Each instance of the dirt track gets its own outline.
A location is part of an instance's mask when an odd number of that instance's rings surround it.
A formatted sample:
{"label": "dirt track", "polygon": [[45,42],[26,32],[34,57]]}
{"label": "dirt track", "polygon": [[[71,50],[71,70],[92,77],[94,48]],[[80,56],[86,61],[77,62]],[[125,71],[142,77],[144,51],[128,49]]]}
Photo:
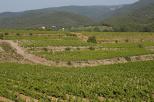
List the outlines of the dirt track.
{"label": "dirt track", "polygon": [[0,102],[15,102],[11,100],[4,97],[0,96]]}
{"label": "dirt track", "polygon": [[36,47],[32,48],[34,47],[27,48],[25,49],[29,50],[33,49],[34,50],[37,52],[43,51],[54,52],[62,52],[67,51],[67,49],[70,51],[75,51],[90,50],[95,50],[108,51],[112,51],[123,50],[126,48],[107,48],[96,46],[80,46],[76,47],[72,46],[50,46],[46,47]]}
{"label": "dirt track", "polygon": [[23,56],[23,58],[28,60],[32,62],[37,64],[41,64],[48,65],[47,63],[48,61],[46,59],[36,56],[32,54],[26,53],[25,49],[21,47],[16,43],[10,40],[0,40],[0,43],[6,43],[10,45],[16,52],[18,54],[22,56]]}
{"label": "dirt track", "polygon": [[25,49],[19,46],[18,43],[8,40],[0,40],[0,43],[6,43],[10,45],[16,52],[18,54],[22,56],[23,56],[23,58],[28,60],[36,64],[40,64],[50,66],[66,67],[85,67],[92,66],[105,65],[116,64],[123,63],[132,62],[143,61],[147,61],[154,60],[154,54],[142,55],[138,56],[124,57],[119,57],[107,59],[97,60],[81,61],[72,61],[68,63],[67,61],[50,61],[44,58],[42,58],[38,56],[36,56],[32,54],[27,53]]}

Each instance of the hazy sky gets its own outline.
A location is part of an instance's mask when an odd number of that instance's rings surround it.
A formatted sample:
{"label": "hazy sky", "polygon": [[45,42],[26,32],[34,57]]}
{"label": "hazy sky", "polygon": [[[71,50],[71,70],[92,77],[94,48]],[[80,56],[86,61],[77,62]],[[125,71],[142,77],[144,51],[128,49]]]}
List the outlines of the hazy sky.
{"label": "hazy sky", "polygon": [[112,5],[125,4],[132,3],[138,0],[0,0],[0,12],[9,11],[20,11],[34,9],[44,8],[51,7],[63,6],[70,5]]}

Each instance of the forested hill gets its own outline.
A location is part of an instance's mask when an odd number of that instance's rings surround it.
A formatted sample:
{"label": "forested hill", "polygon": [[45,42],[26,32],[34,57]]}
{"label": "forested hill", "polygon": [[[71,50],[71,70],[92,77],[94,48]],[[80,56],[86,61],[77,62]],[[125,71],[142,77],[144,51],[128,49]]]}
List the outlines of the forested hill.
{"label": "forested hill", "polygon": [[119,29],[123,31],[154,31],[154,0],[141,0],[133,4],[129,5],[123,7],[118,10],[116,10],[112,16],[103,21],[103,23],[105,22],[112,25],[115,28],[119,30]]}

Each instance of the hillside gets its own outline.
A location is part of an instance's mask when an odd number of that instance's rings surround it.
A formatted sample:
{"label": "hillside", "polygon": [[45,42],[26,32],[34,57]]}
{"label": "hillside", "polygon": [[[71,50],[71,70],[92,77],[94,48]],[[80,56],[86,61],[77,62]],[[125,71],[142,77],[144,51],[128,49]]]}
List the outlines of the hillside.
{"label": "hillside", "polygon": [[59,11],[64,11],[74,13],[81,15],[86,16],[92,19],[93,20],[98,22],[102,20],[107,18],[107,17],[111,16],[112,12],[113,12],[122,7],[124,5],[117,5],[115,6],[68,6],[53,8],[43,9],[46,10],[50,11],[54,10]]}
{"label": "hillside", "polygon": [[154,31],[154,4],[154,0],[139,0],[139,1],[133,4],[124,5],[110,6],[71,6],[55,7],[42,9],[32,10],[21,12],[5,12],[0,14],[0,28],[31,28],[45,26],[54,26],[52,25],[59,26],[65,26],[63,27],[70,26],[93,25],[100,23],[101,25],[105,23],[114,27],[115,31]]}
{"label": "hillside", "polygon": [[92,23],[93,21],[87,17],[72,13],[66,12],[55,11],[49,12],[33,11],[25,11],[27,12],[11,13],[6,13],[0,14],[0,27],[3,28],[29,28],[33,27],[50,26],[54,26],[52,25],[59,26],[71,26],[86,25]]}
{"label": "hillside", "polygon": [[116,10],[112,16],[102,22],[105,22],[114,26],[114,28],[118,30],[129,31],[154,31],[154,5],[153,7],[154,3],[154,0],[141,0],[133,4],[129,5],[123,7],[118,10]]}
{"label": "hillside", "polygon": [[48,26],[56,25],[59,26],[71,26],[86,25],[101,21],[101,20],[107,18],[111,13],[109,12],[112,12],[117,9],[121,7],[122,6],[66,6],[62,7],[57,7],[49,8],[34,10],[27,11],[21,12],[5,12],[0,14],[0,28],[17,28],[37,27],[45,25]]}

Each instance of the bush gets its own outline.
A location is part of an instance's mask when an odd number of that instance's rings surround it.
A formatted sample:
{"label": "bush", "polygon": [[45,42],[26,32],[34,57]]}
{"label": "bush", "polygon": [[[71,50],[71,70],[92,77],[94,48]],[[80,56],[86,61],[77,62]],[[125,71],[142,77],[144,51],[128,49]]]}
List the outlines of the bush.
{"label": "bush", "polygon": [[142,44],[138,44],[139,49],[140,48],[144,48],[144,45]]}
{"label": "bush", "polygon": [[31,36],[34,34],[30,33],[28,34]]}
{"label": "bush", "polygon": [[0,34],[0,39],[4,40],[2,39],[4,39],[4,35],[2,34]]}
{"label": "bush", "polygon": [[124,41],[127,43],[130,41],[127,39]]}
{"label": "bush", "polygon": [[70,61],[67,62],[68,65],[72,65],[72,62]]}
{"label": "bush", "polygon": [[43,48],[43,50],[47,52],[48,50],[48,48]]}
{"label": "bush", "polygon": [[4,33],[4,35],[8,35],[10,33]]}
{"label": "bush", "polygon": [[77,49],[78,50],[80,50],[79,46]]}
{"label": "bush", "polygon": [[124,57],[127,61],[131,61],[131,58],[127,56],[125,57]]}
{"label": "bush", "polygon": [[15,34],[18,36],[20,36],[20,34],[18,33]]}
{"label": "bush", "polygon": [[95,36],[90,36],[87,41],[87,42],[96,43],[97,43],[96,38]]}
{"label": "bush", "polygon": [[95,50],[95,48],[91,46],[90,48],[89,46],[89,50]]}
{"label": "bush", "polygon": [[64,49],[66,50],[64,51],[68,51],[72,50],[68,47]]}
{"label": "bush", "polygon": [[115,43],[118,43],[118,40],[115,40]]}

